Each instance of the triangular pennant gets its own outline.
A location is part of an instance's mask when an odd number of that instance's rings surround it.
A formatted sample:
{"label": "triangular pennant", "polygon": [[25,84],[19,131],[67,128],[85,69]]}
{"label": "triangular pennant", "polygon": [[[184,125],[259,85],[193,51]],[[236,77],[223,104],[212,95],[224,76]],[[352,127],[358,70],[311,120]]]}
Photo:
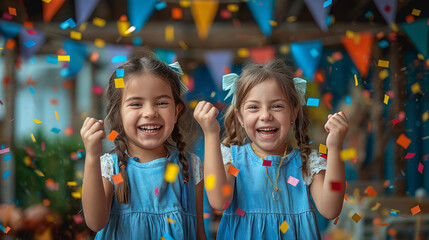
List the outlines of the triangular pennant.
{"label": "triangular pennant", "polygon": [[218,1],[210,0],[205,1],[201,0],[196,0],[192,2],[191,9],[193,18],[196,25],[199,37],[199,38],[203,39],[207,39],[210,27],[216,15],[218,8]]}
{"label": "triangular pennant", "polygon": [[313,17],[316,21],[319,26],[323,31],[327,31],[328,29],[327,25],[326,24],[326,17],[329,13],[331,6],[331,5],[324,7],[325,0],[304,0]]}
{"label": "triangular pennant", "polygon": [[18,34],[19,33],[22,26],[23,25],[13,22],[5,21],[1,21],[3,22],[0,22],[0,32],[7,38],[15,38]]}
{"label": "triangular pennant", "polygon": [[419,52],[424,55],[425,58],[427,58],[429,53],[428,50],[429,41],[428,34],[429,27],[427,23],[428,19],[421,19],[409,24],[407,23],[402,23],[401,25],[404,31],[411,40]]}
{"label": "triangular pennant", "polygon": [[248,0],[247,5],[252,13],[257,23],[265,36],[267,36],[271,35],[272,30],[272,26],[270,22],[273,18],[272,13],[273,15],[274,4],[275,0],[267,0],[265,1],[249,1]]}
{"label": "triangular pennant", "polygon": [[129,18],[131,26],[135,26],[135,31],[133,32],[139,32],[151,15],[158,0],[147,0],[143,1],[139,0],[127,0],[128,6],[128,10]]}
{"label": "triangular pennant", "polygon": [[43,2],[43,21],[46,23],[51,21],[51,20],[58,11],[62,6],[64,4],[65,0],[53,0],[48,3],[47,2]]}
{"label": "triangular pennant", "polygon": [[370,61],[373,42],[373,37],[372,33],[365,32],[363,33],[356,33],[354,37],[342,36],[341,40],[351,58],[362,77],[368,77],[369,65]]}
{"label": "triangular pennant", "polygon": [[218,51],[206,51],[204,54],[204,58],[207,66],[216,86],[218,90],[222,90],[222,77],[225,73],[224,70],[225,67],[230,68],[233,58],[233,52],[230,50],[222,50]]}
{"label": "triangular pennant", "polygon": [[274,47],[272,46],[268,46],[266,47],[254,48],[250,49],[250,59],[254,62],[258,64],[265,64],[269,62],[274,59],[276,51]]}
{"label": "triangular pennant", "polygon": [[395,21],[397,4],[397,0],[374,0],[374,2],[379,11],[382,15],[386,21],[389,25],[389,26]]}
{"label": "triangular pennant", "polygon": [[[44,42],[45,40],[45,34],[39,31],[37,31],[33,29],[30,30],[26,28],[21,28],[19,35],[19,42],[20,46],[21,56],[26,59],[31,58],[40,48]],[[30,35],[28,31],[32,31]]]}
{"label": "triangular pennant", "polygon": [[99,1],[100,0],[75,0],[75,6],[76,18],[77,24],[81,24],[87,21],[89,17],[95,8]]}
{"label": "triangular pennant", "polygon": [[63,49],[67,52],[65,53],[70,56],[70,61],[69,61],[67,77],[71,77],[74,76],[79,73],[85,61],[86,55],[86,51],[87,47],[86,44],[84,44],[71,40],[66,40],[63,45]]}
{"label": "triangular pennant", "polygon": [[319,64],[322,54],[323,46],[321,41],[315,40],[317,41],[310,41],[304,42],[292,43],[290,49],[292,53],[293,57],[299,68],[301,68],[304,76],[311,81],[317,68]]}

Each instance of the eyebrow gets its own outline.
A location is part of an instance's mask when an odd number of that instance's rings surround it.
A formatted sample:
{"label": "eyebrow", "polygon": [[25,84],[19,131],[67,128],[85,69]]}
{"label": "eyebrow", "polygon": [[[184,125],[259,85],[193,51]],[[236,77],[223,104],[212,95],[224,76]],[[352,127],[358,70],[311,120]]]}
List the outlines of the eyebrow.
{"label": "eyebrow", "polygon": [[[126,102],[138,100],[141,101],[139,100],[143,100],[143,98],[141,97],[131,97],[127,99],[123,102]],[[157,96],[155,99],[157,100],[163,98],[173,99],[172,98],[172,97],[168,95],[159,95],[161,96]]]}
{"label": "eyebrow", "polygon": [[[284,99],[275,99],[271,101],[271,103],[275,102],[280,101],[286,102],[286,100]],[[249,100],[244,103],[259,103],[259,101],[255,100]]]}

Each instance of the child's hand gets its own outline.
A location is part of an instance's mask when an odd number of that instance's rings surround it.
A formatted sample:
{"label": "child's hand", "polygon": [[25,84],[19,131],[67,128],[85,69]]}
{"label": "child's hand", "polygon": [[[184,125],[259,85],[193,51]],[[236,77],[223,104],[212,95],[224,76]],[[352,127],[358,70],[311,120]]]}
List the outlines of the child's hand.
{"label": "child's hand", "polygon": [[80,131],[81,136],[85,146],[86,154],[86,155],[91,156],[98,159],[101,155],[102,151],[102,145],[101,141],[105,138],[104,124],[103,120],[97,120],[93,118],[87,117],[84,122],[82,127]]}
{"label": "child's hand", "polygon": [[211,103],[204,101],[200,101],[197,105],[194,111],[194,117],[201,127],[205,135],[206,134],[212,133],[219,134],[220,130],[220,126],[216,118],[219,112],[217,108],[212,105]]}
{"label": "child's hand", "polygon": [[324,127],[328,134],[326,141],[327,147],[329,149],[336,148],[341,151],[343,143],[345,137],[346,137],[349,127],[349,123],[347,118],[344,112],[340,111],[342,112],[335,113],[334,115],[330,114],[328,117],[328,120]]}

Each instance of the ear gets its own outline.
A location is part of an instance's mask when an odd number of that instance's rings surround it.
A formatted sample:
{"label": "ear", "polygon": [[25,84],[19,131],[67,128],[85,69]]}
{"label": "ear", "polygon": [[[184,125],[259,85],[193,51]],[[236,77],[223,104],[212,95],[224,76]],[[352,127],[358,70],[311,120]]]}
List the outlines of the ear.
{"label": "ear", "polygon": [[238,120],[240,124],[241,126],[243,122],[243,121],[242,117],[238,109],[235,109],[234,111],[235,115]]}
{"label": "ear", "polygon": [[183,109],[183,105],[179,103],[179,104],[176,105],[175,112],[175,123],[177,123],[177,119],[179,114]]}

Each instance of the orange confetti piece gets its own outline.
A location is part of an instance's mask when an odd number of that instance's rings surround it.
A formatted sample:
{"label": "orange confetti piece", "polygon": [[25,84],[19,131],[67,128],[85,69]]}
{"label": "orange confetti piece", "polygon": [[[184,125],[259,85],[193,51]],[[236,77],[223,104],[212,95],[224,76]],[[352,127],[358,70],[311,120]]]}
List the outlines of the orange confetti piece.
{"label": "orange confetti piece", "polygon": [[399,145],[405,149],[407,149],[411,142],[411,141],[405,134],[401,134],[398,138],[396,142]]}
{"label": "orange confetti piece", "polygon": [[118,132],[115,131],[115,130],[111,130],[113,131],[106,137],[111,141],[112,141],[118,136]]}
{"label": "orange confetti piece", "polygon": [[235,176],[236,178],[240,170],[232,166],[231,165],[228,169],[228,173],[229,173]]}
{"label": "orange confetti piece", "polygon": [[365,193],[369,194],[371,197],[375,197],[377,194],[377,193],[373,188],[372,186],[368,186],[365,191]]}
{"label": "orange confetti piece", "polygon": [[352,218],[357,224],[361,219],[362,217],[356,213],[352,216]]}
{"label": "orange confetti piece", "polygon": [[9,14],[15,16],[17,16],[16,9],[17,8],[8,7]]}
{"label": "orange confetti piece", "polygon": [[177,20],[178,19],[182,19],[183,15],[182,13],[182,9],[181,8],[173,7],[171,11],[171,14],[172,18]]}
{"label": "orange confetti piece", "polygon": [[8,226],[7,226],[4,231],[4,233],[6,233],[7,234],[10,230],[11,228]]}
{"label": "orange confetti piece", "polygon": [[334,222],[334,225],[336,225],[339,219],[339,217],[337,217]]}
{"label": "orange confetti piece", "polygon": [[398,233],[397,232],[395,229],[391,228],[389,228],[388,233],[389,236],[394,236]]}
{"label": "orange confetti piece", "polygon": [[13,39],[8,39],[5,46],[7,48],[5,49],[13,50],[16,44],[16,41]]}
{"label": "orange confetti piece", "polygon": [[223,186],[222,189],[223,196],[224,196],[226,197],[231,195],[232,191],[232,187],[229,185],[227,184]]}
{"label": "orange confetti piece", "polygon": [[90,57],[90,61],[94,63],[98,61],[97,60],[99,59],[99,53],[97,52],[93,52]]}
{"label": "orange confetti piece", "polygon": [[412,208],[411,207],[411,211],[412,215],[414,215],[420,212],[421,212],[421,210],[418,204],[417,206],[416,206]]}
{"label": "orange confetti piece", "polygon": [[115,185],[119,184],[119,183],[123,182],[123,179],[121,174],[120,173],[112,176],[112,180],[114,181]]}

